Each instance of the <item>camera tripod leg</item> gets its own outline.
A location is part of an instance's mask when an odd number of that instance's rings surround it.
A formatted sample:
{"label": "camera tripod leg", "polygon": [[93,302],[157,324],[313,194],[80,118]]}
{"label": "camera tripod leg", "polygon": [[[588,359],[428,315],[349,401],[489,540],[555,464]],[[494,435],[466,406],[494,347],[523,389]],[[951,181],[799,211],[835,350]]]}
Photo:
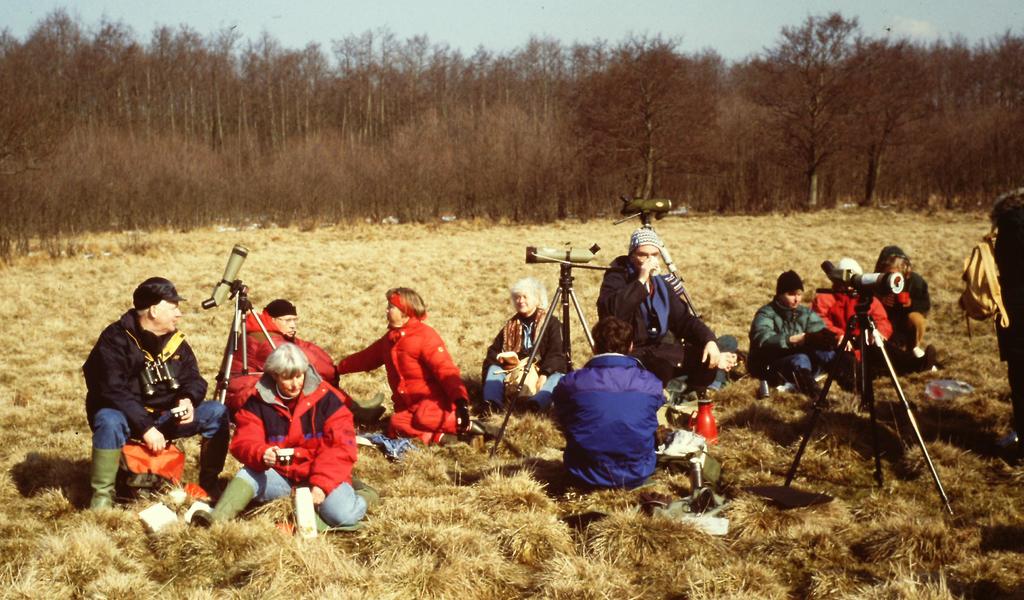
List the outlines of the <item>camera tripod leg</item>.
{"label": "camera tripod leg", "polygon": [[[868,364],[869,358],[867,354],[868,345],[867,341],[868,331],[863,331],[859,344],[861,358],[859,367],[859,390],[862,403],[867,405],[869,411],[873,454],[875,470],[874,479],[880,488],[883,484],[883,479],[881,463],[881,456],[878,432],[878,426],[874,393],[873,380],[869,371]],[[874,335],[873,329],[869,332]]]}
{"label": "camera tripod leg", "polygon": [[930,472],[940,498],[950,515],[954,514],[938,473],[928,452],[919,427],[909,402],[906,397],[898,380],[890,358],[883,344],[879,341],[878,346],[897,395],[900,400],[912,429]]}
{"label": "camera tripod leg", "polygon": [[[590,328],[582,310],[578,299],[574,290],[570,287],[568,291],[571,300],[584,331],[587,341],[592,351],[595,343]],[[569,344],[567,335],[563,340],[563,344]]]}
{"label": "camera tripod leg", "polygon": [[799,446],[785,480],[784,486],[788,488],[795,477],[800,461],[815,427],[820,417],[821,412],[827,404],[827,398],[835,377],[835,370],[840,364],[840,358],[845,353],[844,349],[852,334],[849,328],[839,345],[840,349],[826,367],[828,374],[826,380],[812,406],[812,412]]}
{"label": "camera tripod leg", "polygon": [[217,384],[214,396],[215,400],[223,404],[226,402],[226,395],[231,376],[231,365],[239,343],[239,329],[245,330],[241,323],[241,312],[236,298],[231,327],[222,358],[221,366],[217,376]]}
{"label": "camera tripod leg", "polygon": [[260,328],[272,349],[277,349],[275,344],[263,322],[255,312],[247,297],[247,288],[240,280],[236,280],[231,283],[232,296],[234,300],[234,307],[231,327],[223,355],[220,369],[217,376],[217,385],[213,397],[222,404],[226,402],[227,390],[232,376],[231,371],[234,356],[241,348],[242,358],[243,374],[248,374],[247,334],[245,326],[245,314],[251,315]]}
{"label": "camera tripod leg", "polygon": [[[567,371],[573,371],[571,348],[570,321],[571,315],[568,305],[572,304],[583,328],[588,342],[592,351],[594,346],[594,340],[578,299],[573,289],[572,284],[573,279],[571,270],[574,266],[570,264],[562,264],[560,274],[559,285],[553,296],[547,312],[537,335],[538,340],[542,340],[556,307],[562,305],[562,352],[566,358]],[[535,361],[538,346],[534,345],[525,366],[524,372],[517,385],[515,397],[509,400],[507,404],[502,424],[491,448],[490,457],[494,456],[504,436],[514,404],[532,365]]]}
{"label": "camera tripod leg", "polygon": [[[514,405],[536,358],[539,348],[539,344],[534,344],[526,363],[522,375],[517,383],[516,392],[513,398],[507,400],[505,408],[505,413],[502,423],[493,443],[489,456],[494,457],[499,446],[504,436],[512,411]],[[555,308],[563,297],[563,289],[559,287],[554,294],[537,335],[538,340],[543,339],[545,333],[550,323],[551,317]]]}

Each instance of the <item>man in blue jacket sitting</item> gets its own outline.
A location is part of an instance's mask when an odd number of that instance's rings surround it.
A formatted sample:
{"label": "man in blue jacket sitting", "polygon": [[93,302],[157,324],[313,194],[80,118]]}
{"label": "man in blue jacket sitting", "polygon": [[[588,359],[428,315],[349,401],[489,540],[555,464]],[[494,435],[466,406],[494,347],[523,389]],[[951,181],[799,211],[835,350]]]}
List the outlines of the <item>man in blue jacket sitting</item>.
{"label": "man in blue jacket sitting", "polygon": [[553,392],[555,413],[566,440],[563,462],[574,482],[585,487],[608,488],[633,488],[643,484],[654,471],[656,462],[654,433],[658,425],[656,412],[664,402],[661,380],[645,368],[638,359],[626,355],[631,351],[634,332],[630,324],[616,317],[604,317],[593,328],[596,354],[584,367],[565,376]]}

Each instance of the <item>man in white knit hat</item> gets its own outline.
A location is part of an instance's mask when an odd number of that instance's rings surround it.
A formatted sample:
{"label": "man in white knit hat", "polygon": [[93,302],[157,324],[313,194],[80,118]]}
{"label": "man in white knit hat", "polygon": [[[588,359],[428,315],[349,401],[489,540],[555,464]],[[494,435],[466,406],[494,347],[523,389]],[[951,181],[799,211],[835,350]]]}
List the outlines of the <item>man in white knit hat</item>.
{"label": "man in white knit hat", "polygon": [[688,386],[699,391],[711,385],[719,369],[727,370],[735,366],[737,358],[733,352],[720,352],[714,332],[691,312],[661,274],[663,242],[653,229],[641,228],[632,233],[628,255],[616,258],[611,265],[614,269],[605,273],[597,302],[599,318],[615,316],[633,325],[634,331],[634,350],[632,354],[664,382],[684,374],[688,375]]}

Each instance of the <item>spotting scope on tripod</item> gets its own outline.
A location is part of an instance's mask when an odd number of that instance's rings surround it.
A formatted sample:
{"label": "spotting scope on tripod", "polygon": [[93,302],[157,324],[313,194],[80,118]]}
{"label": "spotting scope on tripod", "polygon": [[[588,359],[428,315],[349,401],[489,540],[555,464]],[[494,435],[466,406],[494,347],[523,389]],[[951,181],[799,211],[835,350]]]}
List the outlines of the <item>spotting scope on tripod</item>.
{"label": "spotting scope on tripod", "polygon": [[223,404],[226,400],[229,383],[232,376],[231,367],[235,355],[240,349],[242,358],[242,375],[248,374],[247,337],[245,325],[245,316],[250,313],[273,349],[274,343],[268,331],[253,309],[247,293],[247,288],[237,276],[249,252],[244,246],[235,245],[230,254],[222,278],[215,285],[210,298],[202,302],[203,309],[213,309],[230,299],[234,300],[233,318],[218,374],[214,397],[219,402]]}
{"label": "spotting scope on tripod", "polygon": [[868,366],[869,354],[880,356],[909,422],[930,472],[941,501],[948,512],[954,514],[936,469],[928,452],[915,416],[898,379],[881,337],[877,332],[869,310],[875,294],[900,293],[904,285],[903,275],[896,273],[880,273],[860,274],[838,269],[828,260],[820,266],[835,285],[831,293],[846,294],[857,299],[854,315],[848,320],[845,333],[837,348],[836,356],[828,367],[828,376],[812,406],[812,412],[794,459],[786,476],[785,487],[789,487],[795,477],[801,459],[821,412],[828,404],[827,397],[839,365],[843,364],[842,355],[853,353],[856,358],[856,392],[869,410],[874,464],[874,477],[878,487],[883,484],[878,428],[874,390],[871,370]]}

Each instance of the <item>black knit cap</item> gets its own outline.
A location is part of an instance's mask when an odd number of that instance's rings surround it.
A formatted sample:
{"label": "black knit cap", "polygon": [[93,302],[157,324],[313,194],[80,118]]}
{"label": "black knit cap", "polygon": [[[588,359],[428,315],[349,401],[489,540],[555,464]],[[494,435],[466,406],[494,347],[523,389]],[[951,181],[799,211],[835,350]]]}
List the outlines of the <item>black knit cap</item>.
{"label": "black knit cap", "polygon": [[136,310],[140,310],[148,308],[159,303],[163,300],[170,302],[179,302],[186,299],[180,296],[172,282],[165,278],[159,277],[151,277],[140,284],[133,292],[133,305]]}
{"label": "black knit cap", "polygon": [[803,283],[799,275],[794,270],[790,270],[780,274],[777,280],[776,291],[776,295],[803,289]]}
{"label": "black knit cap", "polygon": [[297,311],[294,305],[290,302],[284,299],[276,299],[268,304],[263,311],[273,318],[278,318],[284,316],[297,316]]}

